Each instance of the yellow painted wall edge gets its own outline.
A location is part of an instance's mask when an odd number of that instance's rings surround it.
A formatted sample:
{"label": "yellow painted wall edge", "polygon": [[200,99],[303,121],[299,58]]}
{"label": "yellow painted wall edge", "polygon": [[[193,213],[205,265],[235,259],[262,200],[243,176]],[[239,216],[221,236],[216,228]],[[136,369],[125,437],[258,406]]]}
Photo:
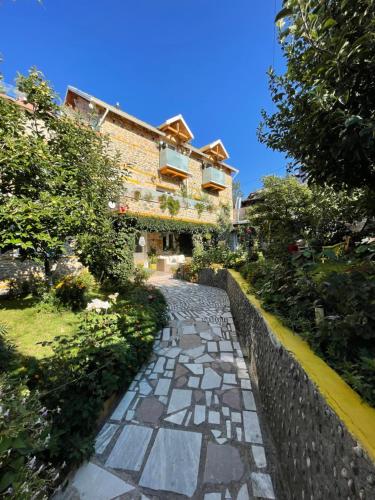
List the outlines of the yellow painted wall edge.
{"label": "yellow painted wall edge", "polygon": [[284,348],[290,352],[303,368],[308,376],[315,384],[328,404],[346,426],[348,430],[368,454],[371,459],[375,462],[375,410],[362,400],[358,394],[331,368],[319,357],[315,354],[304,340],[282,324],[276,316],[263,309],[259,300],[248,291],[249,286],[245,279],[237,271],[229,270],[229,271],[251,303],[259,310],[272,331]]}

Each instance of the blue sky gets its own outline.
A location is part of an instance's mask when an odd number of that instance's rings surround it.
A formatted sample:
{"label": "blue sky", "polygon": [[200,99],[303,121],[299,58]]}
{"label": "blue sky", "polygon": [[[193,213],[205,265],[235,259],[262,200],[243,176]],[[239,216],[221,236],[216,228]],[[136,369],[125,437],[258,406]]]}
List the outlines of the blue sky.
{"label": "blue sky", "polygon": [[[122,109],[154,125],[159,125],[171,116],[182,113],[195,136],[193,144],[200,147],[220,137],[230,154],[229,163],[240,169],[239,179],[245,194],[259,187],[261,177],[270,173],[284,174],[286,161],[283,156],[268,149],[257,141],[256,134],[261,108],[272,109],[268,88],[266,72],[273,60],[274,42],[274,0],[43,0],[42,5],[35,0],[0,0],[0,49],[3,59],[0,69],[6,81],[12,83],[17,71],[24,72],[33,65],[37,66],[53,84],[58,93],[63,97],[67,85],[71,84],[112,104],[119,102]],[[276,42],[275,53],[275,70],[282,70],[282,59]],[[277,9],[281,0],[276,0]]]}

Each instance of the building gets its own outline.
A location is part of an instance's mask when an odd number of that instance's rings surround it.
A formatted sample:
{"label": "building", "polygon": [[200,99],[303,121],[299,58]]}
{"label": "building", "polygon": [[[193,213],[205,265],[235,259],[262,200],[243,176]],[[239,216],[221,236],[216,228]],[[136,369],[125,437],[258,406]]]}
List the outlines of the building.
{"label": "building", "polygon": [[[140,234],[135,254],[135,262],[148,264],[150,254],[163,255],[172,264],[182,260],[184,255],[190,255],[192,248],[191,233],[198,228],[210,227],[217,223],[220,213],[225,213],[233,222],[232,178],[239,171],[225,162],[229,156],[221,140],[216,140],[206,146],[198,148],[191,144],[194,136],[181,114],[174,116],[158,126],[153,126],[125,112],[69,85],[65,99],[65,106],[70,110],[74,110],[89,120],[97,130],[108,135],[113,148],[120,154],[121,165],[124,170],[124,189],[117,210],[148,221],[148,231]],[[178,222],[179,230],[159,230],[161,220]],[[155,231],[152,230],[151,220],[155,221]]]}
{"label": "building", "polygon": [[247,208],[253,205],[263,202],[262,189],[258,190],[250,193],[247,198],[238,197],[235,203],[234,212],[234,225],[244,224],[248,224],[247,215]]}

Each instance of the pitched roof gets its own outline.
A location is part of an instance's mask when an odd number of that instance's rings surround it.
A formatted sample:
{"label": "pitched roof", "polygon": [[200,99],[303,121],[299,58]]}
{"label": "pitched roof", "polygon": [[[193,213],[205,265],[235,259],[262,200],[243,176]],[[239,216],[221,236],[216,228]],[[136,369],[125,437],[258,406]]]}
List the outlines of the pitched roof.
{"label": "pitched roof", "polygon": [[217,156],[219,160],[224,160],[229,158],[229,155],[224,145],[220,139],[217,140],[205,146],[200,148],[201,151],[207,154]]}
{"label": "pitched roof", "polygon": [[175,116],[170,118],[158,127],[160,129],[167,132],[172,132],[173,134],[181,136],[186,142],[194,139],[194,136],[186,122],[181,114]]}

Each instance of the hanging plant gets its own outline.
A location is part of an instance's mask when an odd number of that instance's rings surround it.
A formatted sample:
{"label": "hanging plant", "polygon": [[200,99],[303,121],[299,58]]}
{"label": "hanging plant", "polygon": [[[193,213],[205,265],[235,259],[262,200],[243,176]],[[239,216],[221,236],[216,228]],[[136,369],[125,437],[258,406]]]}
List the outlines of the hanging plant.
{"label": "hanging plant", "polygon": [[195,209],[197,210],[198,214],[198,215],[200,218],[205,208],[205,204],[202,202],[197,202],[195,205]]}
{"label": "hanging plant", "polygon": [[160,207],[162,211],[168,210],[170,214],[170,215],[174,216],[175,215],[179,212],[180,208],[180,202],[176,199],[171,196],[168,196],[164,194],[164,195],[160,196],[159,199]]}
{"label": "hanging plant", "polygon": [[133,196],[134,194],[134,199],[137,203],[140,199],[141,197],[141,192],[137,190],[138,191],[134,191]]}
{"label": "hanging plant", "polygon": [[153,201],[153,197],[152,193],[148,192],[144,195],[144,201],[149,202]]}
{"label": "hanging plant", "polygon": [[167,196],[164,194],[159,197],[160,210],[164,211],[166,210],[168,205],[167,204]]}
{"label": "hanging plant", "polygon": [[172,198],[174,197],[169,196],[167,199],[167,206],[168,210],[171,215],[172,216],[177,215],[180,209],[180,202],[176,199]]}

